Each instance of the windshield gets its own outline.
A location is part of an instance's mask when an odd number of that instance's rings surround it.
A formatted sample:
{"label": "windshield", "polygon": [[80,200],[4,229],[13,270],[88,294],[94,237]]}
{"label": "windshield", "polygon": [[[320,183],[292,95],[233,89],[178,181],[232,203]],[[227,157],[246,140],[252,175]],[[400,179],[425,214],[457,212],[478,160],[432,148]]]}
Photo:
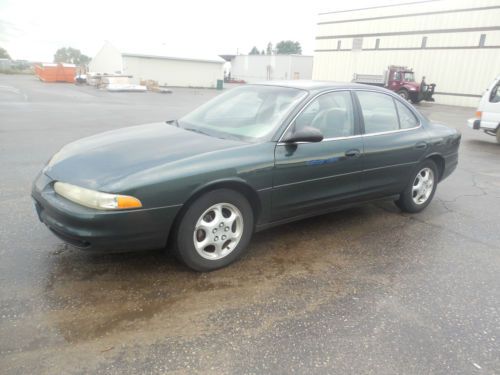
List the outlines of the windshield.
{"label": "windshield", "polygon": [[406,82],[413,82],[415,81],[414,77],[414,73],[412,72],[404,72],[403,75],[403,80]]}
{"label": "windshield", "polygon": [[248,85],[233,89],[216,97],[179,120],[179,126],[188,130],[194,131],[217,137],[235,139],[246,141],[255,141],[263,139],[273,134],[293,108],[307,95],[307,91],[286,87],[257,85]]}

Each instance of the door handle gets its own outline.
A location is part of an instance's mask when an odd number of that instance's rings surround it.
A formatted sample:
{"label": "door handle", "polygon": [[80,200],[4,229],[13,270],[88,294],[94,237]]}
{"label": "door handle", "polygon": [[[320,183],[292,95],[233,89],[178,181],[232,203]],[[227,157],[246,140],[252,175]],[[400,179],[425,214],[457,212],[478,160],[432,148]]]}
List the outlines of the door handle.
{"label": "door handle", "polygon": [[346,157],[351,158],[359,157],[360,155],[360,150],[356,149],[352,149],[347,151],[346,150],[345,155]]}
{"label": "door handle", "polygon": [[415,144],[415,149],[426,149],[428,145],[427,146],[427,142],[420,142]]}

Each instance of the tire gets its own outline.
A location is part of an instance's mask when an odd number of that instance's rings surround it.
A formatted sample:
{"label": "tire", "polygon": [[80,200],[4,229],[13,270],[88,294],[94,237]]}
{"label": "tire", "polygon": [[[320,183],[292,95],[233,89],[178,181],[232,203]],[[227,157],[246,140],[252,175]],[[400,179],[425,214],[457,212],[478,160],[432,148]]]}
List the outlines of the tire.
{"label": "tire", "polygon": [[403,89],[402,89],[398,91],[397,94],[406,101],[410,100],[409,99],[409,94],[407,90]]}
{"label": "tire", "polygon": [[500,125],[497,129],[496,134],[496,139],[497,143],[499,143],[500,145]]}
{"label": "tire", "polygon": [[411,101],[413,104],[417,104],[421,102],[422,101],[417,99],[415,100],[411,99]]}
{"label": "tire", "polygon": [[[417,167],[404,191],[400,194],[400,198],[395,203],[402,211],[410,213],[417,213],[425,209],[432,200],[435,193],[438,182],[438,170],[436,164],[430,159],[424,161]],[[432,179],[432,187],[428,186],[428,181],[426,186],[426,175]],[[422,188],[417,187],[420,183],[424,184]]]}
{"label": "tire", "polygon": [[241,193],[228,189],[218,189],[206,193],[194,201],[187,209],[178,225],[175,237],[175,250],[178,259],[188,267],[196,271],[212,271],[224,267],[237,260],[245,251],[253,233],[254,227],[254,216],[253,211],[247,199]]}

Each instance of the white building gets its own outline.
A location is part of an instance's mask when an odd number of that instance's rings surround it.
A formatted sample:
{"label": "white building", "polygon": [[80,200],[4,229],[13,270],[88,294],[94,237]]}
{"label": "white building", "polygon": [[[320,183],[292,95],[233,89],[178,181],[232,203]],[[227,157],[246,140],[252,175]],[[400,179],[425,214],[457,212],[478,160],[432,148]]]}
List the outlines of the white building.
{"label": "white building", "polygon": [[492,81],[500,72],[500,0],[432,0],[405,4],[375,7],[348,11],[321,13],[319,17],[314,58],[313,79],[341,81],[351,81],[354,73],[367,74],[381,74],[390,65],[401,65],[413,68],[419,81],[425,75],[427,83],[436,83],[436,102],[445,104],[477,107],[480,96]]}
{"label": "white building", "polygon": [[207,88],[216,87],[218,80],[223,80],[223,66],[225,61],[218,56],[184,56],[182,55],[172,56],[156,51],[142,51],[138,53],[121,52],[110,43],[106,42],[89,64],[89,71],[95,73],[108,74],[119,73],[133,76],[131,83],[138,83],[143,80],[155,80],[162,86],[195,87],[203,87]]}
{"label": "white building", "polygon": [[301,55],[236,55],[231,57],[231,77],[235,79],[243,80],[249,83],[266,80],[312,79],[312,75],[313,57]]}

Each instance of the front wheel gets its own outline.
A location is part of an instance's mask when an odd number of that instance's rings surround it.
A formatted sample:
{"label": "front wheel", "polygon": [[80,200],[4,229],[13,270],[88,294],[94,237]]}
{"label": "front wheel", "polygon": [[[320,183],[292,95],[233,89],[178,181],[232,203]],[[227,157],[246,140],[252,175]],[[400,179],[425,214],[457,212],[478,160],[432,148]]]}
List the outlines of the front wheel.
{"label": "front wheel", "polygon": [[406,101],[410,100],[409,99],[409,94],[407,90],[403,89],[402,89],[398,91],[397,94]]}
{"label": "front wheel", "polygon": [[235,191],[227,189],[219,189],[205,193],[190,205],[181,220],[177,231],[175,244],[178,258],[191,269],[198,271],[211,271],[228,265],[240,257],[246,249],[253,232],[254,222],[253,211],[247,199],[241,194]]}
{"label": "front wheel", "polygon": [[438,173],[436,165],[432,160],[427,160],[420,164],[412,176],[408,185],[401,194],[399,200],[396,201],[396,205],[403,211],[411,213],[416,213],[421,211],[428,206],[434,196],[438,181]]}

